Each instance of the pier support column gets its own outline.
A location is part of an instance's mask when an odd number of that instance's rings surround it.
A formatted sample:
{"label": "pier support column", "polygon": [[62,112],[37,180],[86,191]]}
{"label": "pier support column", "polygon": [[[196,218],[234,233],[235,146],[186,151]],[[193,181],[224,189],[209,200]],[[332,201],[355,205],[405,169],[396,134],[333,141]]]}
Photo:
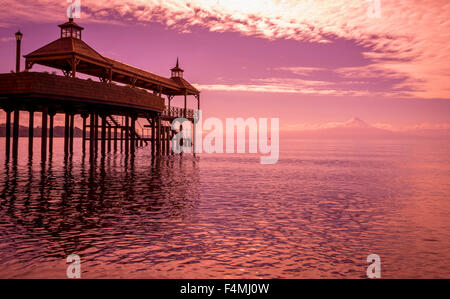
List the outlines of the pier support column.
{"label": "pier support column", "polygon": [[52,111],[50,112],[49,113],[49,149],[49,154],[51,155],[53,151],[53,146],[54,128],[54,117],[56,113],[57,112]]}
{"label": "pier support column", "polygon": [[18,152],[19,135],[19,131],[20,111],[17,109],[15,109],[14,112],[13,135],[13,158],[17,158]]}
{"label": "pier support column", "polygon": [[107,134],[108,132],[107,140],[108,138],[108,144],[107,149],[108,147],[108,152],[111,152],[111,146],[112,130],[111,126],[108,122],[108,129]]}
{"label": "pier support column", "polygon": [[117,131],[117,127],[118,126],[114,127],[114,152],[118,151],[117,150],[117,140],[118,136]]}
{"label": "pier support column", "polygon": [[161,156],[161,119],[159,115],[157,116],[156,133],[156,139],[157,137],[156,144],[156,149],[158,157],[160,154]]}
{"label": "pier support column", "polygon": [[95,149],[95,144],[94,146],[95,139],[95,135],[94,131],[95,127],[95,113],[91,112],[90,115],[90,124],[89,139],[89,143],[90,157],[93,157]]}
{"label": "pier support column", "polygon": [[128,154],[129,150],[129,117],[127,116],[125,116],[125,133],[124,131],[125,137],[125,153]]}
{"label": "pier support column", "polygon": [[151,151],[152,156],[156,155],[155,154],[155,148],[156,150],[155,143],[155,139],[156,141],[155,134],[155,116],[152,116],[151,119]]}
{"label": "pier support column", "polygon": [[98,137],[99,121],[99,117],[97,113],[95,113],[94,116],[94,147],[95,155],[97,155],[98,151]]}
{"label": "pier support column", "polygon": [[106,149],[106,115],[101,115],[101,121],[102,119],[101,127],[102,125],[101,132],[101,154],[104,155],[105,155]]}
{"label": "pier support column", "polygon": [[66,112],[65,115],[65,119],[64,136],[64,154],[67,155],[69,150],[69,134],[70,117],[69,113]]}
{"label": "pier support column", "polygon": [[48,112],[48,108],[45,107],[42,112],[42,129],[41,136],[41,158],[42,162],[45,162],[46,161],[47,153],[47,124]]}
{"label": "pier support column", "polygon": [[170,147],[171,136],[170,135],[170,126],[169,126],[167,127],[166,128],[166,153],[168,156],[171,152]]}
{"label": "pier support column", "polygon": [[29,122],[28,139],[28,145],[29,155],[31,156],[33,153],[33,148],[34,130],[34,111],[29,111]]}
{"label": "pier support column", "polygon": [[161,155],[165,155],[165,127],[163,126],[161,126],[161,132],[160,130],[161,138]]}
{"label": "pier support column", "polygon": [[124,128],[122,124],[121,123],[120,132],[120,149],[122,153],[123,149],[124,137],[123,138]]}
{"label": "pier support column", "polygon": [[84,113],[82,113],[81,116],[83,121],[82,122],[82,152],[85,153],[86,141],[86,136],[87,120],[88,114]]}
{"label": "pier support column", "polygon": [[5,152],[7,157],[9,157],[10,153],[10,149],[11,147],[10,143],[11,131],[11,111],[9,110],[5,110],[6,114],[6,128],[5,137],[6,137],[5,144]]}
{"label": "pier support column", "polygon": [[135,152],[136,143],[135,136],[136,138],[135,129],[135,125],[136,117],[134,116],[132,116],[131,119],[130,137],[131,138],[130,143],[130,151],[133,156]]}
{"label": "pier support column", "polygon": [[75,114],[70,114],[70,119],[69,136],[69,153],[72,154],[73,154],[73,150],[74,136],[74,122]]}

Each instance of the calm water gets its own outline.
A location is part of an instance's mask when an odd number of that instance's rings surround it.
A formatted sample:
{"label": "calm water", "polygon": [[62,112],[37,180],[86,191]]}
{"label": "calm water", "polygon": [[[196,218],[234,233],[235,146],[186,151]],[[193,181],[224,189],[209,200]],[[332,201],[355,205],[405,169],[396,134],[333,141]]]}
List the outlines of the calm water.
{"label": "calm water", "polygon": [[[43,166],[39,160],[39,143],[37,138],[34,161],[28,161],[26,139],[20,140],[22,156],[16,164],[5,161],[3,137],[0,144],[0,277],[66,277],[66,256],[74,252],[81,256],[82,277],[183,278],[314,278],[366,277],[367,255],[374,253],[381,256],[381,277],[450,277],[450,142],[433,140],[367,141],[282,141],[280,159],[277,165],[259,165],[259,157],[250,155],[212,155],[167,157],[152,162],[148,147],[139,149],[134,159],[112,153],[92,163],[78,152],[68,159],[57,153]],[[62,140],[57,138],[56,147],[62,147]],[[78,139],[74,149],[81,149]]]}

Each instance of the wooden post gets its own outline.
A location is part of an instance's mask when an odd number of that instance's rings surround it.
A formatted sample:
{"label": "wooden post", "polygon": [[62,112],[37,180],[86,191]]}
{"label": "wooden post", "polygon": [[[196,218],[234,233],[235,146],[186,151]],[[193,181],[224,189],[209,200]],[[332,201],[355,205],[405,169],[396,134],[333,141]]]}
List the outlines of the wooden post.
{"label": "wooden post", "polygon": [[53,138],[54,132],[53,134],[54,122],[54,117],[56,113],[52,112],[53,113],[49,113],[50,122],[49,123],[49,153],[51,154],[53,151]]}
{"label": "wooden post", "polygon": [[101,115],[101,121],[102,119],[101,127],[102,125],[101,132],[101,151],[102,155],[104,155],[106,150],[105,141],[106,143],[106,115]]}
{"label": "wooden post", "polygon": [[170,139],[171,141],[170,134],[170,126],[167,126],[166,129],[166,154],[169,155],[170,153]]}
{"label": "wooden post", "polygon": [[161,119],[159,115],[157,116],[156,133],[156,139],[157,137],[156,145],[157,155],[161,155]]}
{"label": "wooden post", "polygon": [[90,143],[89,141],[90,151],[90,155],[91,157],[94,155],[95,145],[94,147],[95,137],[95,132],[94,134],[95,126],[95,113],[91,112],[90,117],[90,130],[89,135]]}
{"label": "wooden post", "polygon": [[8,157],[9,157],[10,151],[10,147],[11,127],[11,111],[9,110],[5,110],[6,114],[6,127],[5,138],[6,136],[5,145],[5,152]]}
{"label": "wooden post", "polygon": [[20,111],[17,109],[15,109],[14,112],[13,135],[13,157],[16,158],[17,158],[18,153],[19,131]]}
{"label": "wooden post", "polygon": [[171,115],[171,110],[170,112],[171,108],[171,101],[173,96],[168,96],[168,114],[169,118]]}
{"label": "wooden post", "polygon": [[69,134],[70,117],[68,113],[66,111],[65,116],[65,121],[64,138],[64,152],[65,156],[68,152],[69,148]]}
{"label": "wooden post", "polygon": [[124,129],[122,124],[121,123],[120,132],[120,148],[122,153],[123,149],[123,145],[124,141],[123,135]]}
{"label": "wooden post", "polygon": [[94,149],[96,156],[98,152],[98,115],[99,114],[95,113],[94,120]]}
{"label": "wooden post", "polygon": [[114,127],[114,152],[118,151],[117,150],[117,137],[118,139],[117,131],[117,127],[118,126]]}
{"label": "wooden post", "polygon": [[162,155],[163,155],[167,154],[165,152],[166,147],[165,144],[165,126],[162,126],[161,129],[161,151]]}
{"label": "wooden post", "polygon": [[29,155],[31,156],[33,152],[33,148],[34,130],[34,111],[29,111],[29,126],[28,135]]}
{"label": "wooden post", "polygon": [[42,162],[45,162],[46,161],[47,143],[47,123],[48,113],[48,109],[49,108],[45,107],[42,112],[42,124],[41,143],[41,158]]}
{"label": "wooden post", "polygon": [[151,120],[151,152],[152,156],[156,155],[155,154],[155,117],[153,116],[152,115]]}
{"label": "wooden post", "polygon": [[186,112],[187,108],[187,94],[185,90],[184,99],[184,118],[186,118],[187,110]]}
{"label": "wooden post", "polygon": [[82,152],[85,153],[86,139],[86,131],[87,123],[86,125],[87,120],[86,120],[88,116],[86,113],[82,113],[81,116],[83,120],[82,127]]}
{"label": "wooden post", "polygon": [[129,117],[127,116],[125,116],[125,153],[127,154],[129,150]]}
{"label": "wooden post", "polygon": [[131,126],[130,135],[131,139],[130,143],[131,147],[130,148],[131,154],[133,154],[134,155],[136,143],[135,136],[135,123],[136,119],[133,115],[131,118]]}
{"label": "wooden post", "polygon": [[20,71],[20,62],[21,46],[21,38],[17,39],[16,40],[16,73],[19,73]]}
{"label": "wooden post", "polygon": [[76,76],[76,59],[74,55],[72,58],[72,78],[75,78]]}
{"label": "wooden post", "polygon": [[108,138],[107,136],[108,140],[108,152],[111,152],[111,146],[112,130],[111,126],[108,122]]}
{"label": "wooden post", "polygon": [[73,152],[74,134],[74,119],[75,115],[74,114],[70,114],[70,120],[69,137],[69,149],[71,155]]}

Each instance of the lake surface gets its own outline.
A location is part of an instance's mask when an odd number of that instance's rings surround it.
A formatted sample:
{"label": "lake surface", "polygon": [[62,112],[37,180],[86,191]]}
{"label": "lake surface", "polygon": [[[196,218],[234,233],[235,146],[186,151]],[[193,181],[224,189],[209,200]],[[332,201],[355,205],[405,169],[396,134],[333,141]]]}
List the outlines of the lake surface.
{"label": "lake surface", "polygon": [[110,153],[91,162],[88,155],[81,155],[81,140],[76,140],[74,156],[65,159],[62,153],[63,139],[55,139],[55,153],[43,166],[40,162],[39,139],[35,140],[35,154],[33,160],[28,160],[26,139],[21,139],[18,163],[5,160],[3,137],[0,142],[0,278],[66,277],[66,257],[73,252],[81,257],[82,278],[366,278],[367,256],[373,253],[381,257],[381,274],[383,278],[450,278],[450,142],[435,140],[311,140],[281,141],[280,161],[274,165],[260,165],[258,155],[227,155],[171,156],[152,161],[149,147],[139,148],[134,159],[119,153]]}

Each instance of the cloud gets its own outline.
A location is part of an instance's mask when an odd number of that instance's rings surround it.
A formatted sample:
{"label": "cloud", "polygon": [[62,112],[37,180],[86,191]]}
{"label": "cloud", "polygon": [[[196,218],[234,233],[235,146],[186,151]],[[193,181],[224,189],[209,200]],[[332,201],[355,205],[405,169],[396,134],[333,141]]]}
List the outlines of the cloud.
{"label": "cloud", "polygon": [[[381,0],[380,18],[369,18],[368,9],[377,1],[353,0],[223,0],[193,0],[187,1],[172,0],[82,0],[82,17],[89,21],[100,20],[130,22],[143,22],[156,21],[188,33],[193,26],[201,26],[212,31],[235,31],[245,35],[258,36],[270,39],[290,39],[308,42],[329,43],[338,38],[351,39],[368,50],[362,54],[371,61],[370,66],[355,71],[366,72],[372,70],[382,76],[394,76],[407,78],[394,89],[407,89],[409,96],[425,98],[450,98],[449,76],[450,70],[450,2],[446,0],[421,1],[405,0],[390,1]],[[25,19],[34,21],[54,19],[55,14],[64,17],[66,5],[63,0],[58,4],[48,0],[4,0],[4,7],[0,13],[0,18],[6,22],[14,22],[14,19]],[[308,71],[304,69],[297,69],[298,73]]]}
{"label": "cloud", "polygon": [[[404,97],[409,96],[402,91],[391,92],[370,90],[366,86],[370,86],[371,82],[366,80],[355,81],[351,80],[343,81],[309,80],[300,78],[284,77],[269,77],[271,78],[250,79],[250,83],[246,84],[193,84],[199,89],[205,91],[228,91],[251,92],[276,93],[297,94],[322,95],[345,96],[355,96],[360,97],[364,96],[377,97]],[[344,79],[352,79],[349,77],[344,77]],[[290,67],[285,69],[290,71]]]}
{"label": "cloud", "polygon": [[0,42],[8,42],[16,39],[13,37],[0,37]]}

